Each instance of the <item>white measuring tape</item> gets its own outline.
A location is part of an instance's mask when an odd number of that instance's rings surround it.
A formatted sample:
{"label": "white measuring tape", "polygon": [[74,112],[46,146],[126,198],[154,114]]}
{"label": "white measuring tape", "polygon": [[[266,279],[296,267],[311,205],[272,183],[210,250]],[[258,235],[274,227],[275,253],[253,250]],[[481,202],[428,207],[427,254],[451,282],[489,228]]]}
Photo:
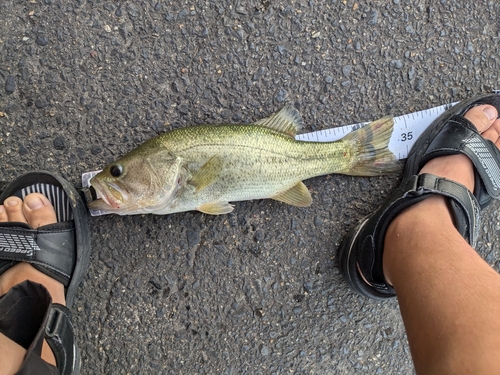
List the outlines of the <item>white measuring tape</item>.
{"label": "white measuring tape", "polygon": [[[452,106],[458,103],[457,102],[399,116],[394,118],[394,129],[389,144],[389,148],[394,154],[398,160],[405,159],[409,152],[415,142],[429,125],[440,115]],[[297,135],[296,139],[302,141],[327,142],[337,141],[349,133],[359,128],[368,124],[368,122],[354,124]]]}
{"label": "white measuring tape", "polygon": [[[389,148],[394,154],[398,160],[406,159],[413,145],[420,136],[435,119],[448,109],[460,102],[455,102],[399,116],[394,118],[394,129],[389,144]],[[297,135],[296,139],[301,141],[326,142],[336,141],[342,138],[349,133],[359,128],[368,124],[369,122],[359,123]],[[500,89],[491,91],[496,94],[500,94]]]}

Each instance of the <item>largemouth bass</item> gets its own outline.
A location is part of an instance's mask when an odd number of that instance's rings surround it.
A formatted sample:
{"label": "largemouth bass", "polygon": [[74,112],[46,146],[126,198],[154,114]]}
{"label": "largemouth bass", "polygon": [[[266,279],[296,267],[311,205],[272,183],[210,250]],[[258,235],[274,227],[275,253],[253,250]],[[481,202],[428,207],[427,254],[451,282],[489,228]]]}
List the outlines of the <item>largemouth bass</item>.
{"label": "largemouth bass", "polygon": [[155,214],[167,214],[195,210],[214,215],[230,213],[234,208],[229,202],[257,199],[270,198],[296,206],[309,206],[313,200],[302,180],[321,175],[335,173],[363,176],[373,176],[395,172],[398,168],[397,160],[387,147],[393,128],[393,119],[387,116],[349,134],[341,140],[329,143],[296,141],[294,137],[304,124],[296,108],[286,107],[270,117],[249,125],[198,125],[170,131],[149,140],[105,168],[89,182],[101,198],[92,202],[89,208],[122,215],[150,213]]}

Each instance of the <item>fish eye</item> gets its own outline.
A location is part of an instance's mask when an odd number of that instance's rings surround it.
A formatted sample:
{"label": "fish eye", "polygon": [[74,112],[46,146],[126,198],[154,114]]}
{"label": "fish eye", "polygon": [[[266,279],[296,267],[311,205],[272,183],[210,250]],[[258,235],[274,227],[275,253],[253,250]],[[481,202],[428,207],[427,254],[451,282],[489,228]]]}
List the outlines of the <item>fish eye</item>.
{"label": "fish eye", "polygon": [[118,177],[122,174],[123,170],[123,167],[119,164],[115,164],[110,167],[110,174],[114,177]]}

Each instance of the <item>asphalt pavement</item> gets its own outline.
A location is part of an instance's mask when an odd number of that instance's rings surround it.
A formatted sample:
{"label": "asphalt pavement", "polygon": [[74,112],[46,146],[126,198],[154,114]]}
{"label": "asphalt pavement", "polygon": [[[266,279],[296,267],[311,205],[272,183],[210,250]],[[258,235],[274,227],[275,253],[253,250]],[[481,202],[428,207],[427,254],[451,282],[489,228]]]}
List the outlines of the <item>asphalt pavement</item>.
{"label": "asphalt pavement", "polygon": [[[171,129],[203,123],[248,123],[267,116],[289,103],[301,111],[308,132],[387,116],[399,115],[463,99],[499,87],[500,3],[492,0],[390,1],[312,0],[180,1],[1,0],[0,13],[0,180],[8,181],[25,172],[40,169],[58,172],[77,185],[83,172],[98,169],[151,137]],[[359,297],[346,286],[339,273],[336,253],[339,243],[356,222],[376,208],[399,182],[400,175],[369,178],[332,175],[305,181],[313,197],[312,207],[298,208],[269,200],[236,203],[234,213],[216,217],[194,212],[160,216],[105,216],[90,219],[93,249],[90,269],[77,293],[74,309],[77,340],[83,356],[82,374],[412,374],[413,367],[397,301],[379,302]],[[478,250],[493,267],[500,269],[498,202],[485,209]]]}

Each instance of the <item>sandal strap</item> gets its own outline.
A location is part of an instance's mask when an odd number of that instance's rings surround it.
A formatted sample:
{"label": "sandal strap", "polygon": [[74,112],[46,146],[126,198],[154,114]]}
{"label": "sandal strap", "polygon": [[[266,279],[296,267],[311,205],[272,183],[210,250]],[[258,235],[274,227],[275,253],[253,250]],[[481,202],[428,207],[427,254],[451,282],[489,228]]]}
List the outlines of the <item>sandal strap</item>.
{"label": "sandal strap", "polygon": [[414,177],[407,182],[408,189],[405,198],[414,199],[423,195],[427,197],[430,194],[439,194],[449,198],[454,224],[461,235],[474,247],[477,240],[480,223],[480,213],[481,209],[477,200],[470,190],[460,183],[430,174],[421,174]]}
{"label": "sandal strap", "polygon": [[21,262],[27,262],[31,264],[42,272],[52,277],[62,283],[63,285],[68,286],[75,264],[75,246],[74,239],[75,233],[74,222],[69,222],[57,223],[44,226],[35,230],[30,228],[27,224],[21,223],[9,223],[3,223],[0,227],[0,266],[6,263]]}
{"label": "sandal strap", "polygon": [[52,303],[45,328],[45,338],[53,352],[56,359],[58,369],[60,370],[61,375],[75,374],[79,372],[80,364],[80,358],[78,349],[75,343],[74,330],[71,321],[71,312],[67,307],[56,303]]}
{"label": "sandal strap", "polygon": [[422,159],[422,164],[431,159],[439,156],[456,154],[460,153],[466,155],[472,162],[475,168],[475,185],[474,194],[483,209],[493,199],[500,199],[500,152],[493,142],[485,139],[479,134],[475,126],[467,119],[460,115],[455,115],[449,119],[441,131],[430,144]]}
{"label": "sandal strap", "polygon": [[450,207],[455,226],[459,232],[471,245],[475,246],[480,226],[480,206],[474,195],[463,184],[430,174],[413,175],[393,193],[375,215],[379,218],[370,232],[377,235],[370,238],[371,243],[365,241],[361,255],[366,260],[358,263],[362,274],[370,278],[370,285],[384,294],[394,295],[394,291],[387,283],[383,274],[382,255],[375,252],[381,252],[384,247],[385,234],[391,222],[405,209],[435,194],[443,195],[449,199]]}

